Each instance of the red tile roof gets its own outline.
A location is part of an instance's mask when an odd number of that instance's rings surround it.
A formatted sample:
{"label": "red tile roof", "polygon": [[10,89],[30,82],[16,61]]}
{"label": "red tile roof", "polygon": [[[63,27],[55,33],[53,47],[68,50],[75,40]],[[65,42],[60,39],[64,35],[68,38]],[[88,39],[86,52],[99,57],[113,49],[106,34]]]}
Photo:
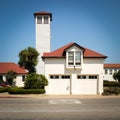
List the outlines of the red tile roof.
{"label": "red tile roof", "polygon": [[83,52],[83,57],[86,58],[105,58],[108,56],[105,56],[99,53],[94,51],[87,48],[85,48],[81,46],[80,46],[76,43],[70,43],[58,49],[53,51],[54,52],[45,53],[43,54],[43,58],[49,58],[53,57],[51,58],[61,57],[65,57],[65,54],[64,54],[66,50],[67,49],[75,45],[82,49],[84,53]]}
{"label": "red tile roof", "polygon": [[44,53],[43,56],[44,57],[64,57],[63,54],[65,49],[66,49],[74,43],[70,43],[58,49],[53,51],[53,52],[48,53]]}
{"label": "red tile roof", "polygon": [[9,71],[12,70],[16,72],[18,74],[27,74],[27,71],[19,66],[19,65],[16,64],[11,62],[0,62],[0,74],[5,74]]}
{"label": "red tile roof", "polygon": [[104,68],[120,68],[120,64],[104,64]]}
{"label": "red tile roof", "polygon": [[52,13],[43,11],[39,12],[34,13],[34,17],[37,15],[50,15],[50,17],[52,22]]}

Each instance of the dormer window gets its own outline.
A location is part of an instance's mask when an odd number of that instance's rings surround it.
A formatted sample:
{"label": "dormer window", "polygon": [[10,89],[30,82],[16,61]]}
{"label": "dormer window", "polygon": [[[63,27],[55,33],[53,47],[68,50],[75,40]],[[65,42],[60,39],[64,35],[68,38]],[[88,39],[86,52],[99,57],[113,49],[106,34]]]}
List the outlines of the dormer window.
{"label": "dormer window", "polygon": [[81,63],[81,52],[76,52],[75,55],[75,65],[80,65]]}
{"label": "dormer window", "polygon": [[81,66],[81,52],[79,51],[69,51],[67,54],[67,66],[70,67],[76,67],[77,65],[77,67]]}
{"label": "dormer window", "polygon": [[68,65],[74,65],[74,52],[68,52]]}

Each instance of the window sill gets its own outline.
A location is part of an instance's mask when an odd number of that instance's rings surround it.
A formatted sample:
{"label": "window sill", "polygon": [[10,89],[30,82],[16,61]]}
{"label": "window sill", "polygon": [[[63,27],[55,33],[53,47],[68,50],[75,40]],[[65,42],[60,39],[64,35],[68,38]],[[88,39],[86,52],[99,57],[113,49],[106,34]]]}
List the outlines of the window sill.
{"label": "window sill", "polygon": [[81,64],[80,66],[75,65],[77,66],[74,66],[70,65],[65,67],[68,69],[75,69],[73,70],[78,69],[82,69],[82,68]]}

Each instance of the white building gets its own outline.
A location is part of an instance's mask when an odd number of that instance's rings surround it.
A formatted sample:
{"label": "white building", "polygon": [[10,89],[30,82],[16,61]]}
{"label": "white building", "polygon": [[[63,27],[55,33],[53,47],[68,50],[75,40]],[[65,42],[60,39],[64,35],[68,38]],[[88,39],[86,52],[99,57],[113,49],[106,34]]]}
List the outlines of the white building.
{"label": "white building", "polygon": [[111,81],[115,81],[115,78],[114,80],[113,75],[114,73],[119,71],[120,69],[120,64],[104,64],[104,80]]}
{"label": "white building", "polygon": [[10,62],[0,62],[0,80],[2,80],[6,82],[6,76],[7,72],[12,70],[12,71],[16,72],[16,79],[14,79],[15,85],[19,87],[23,87],[24,85],[25,76],[26,76],[28,72],[24,69],[19,66],[18,64]]}
{"label": "white building", "polygon": [[[115,81],[112,76],[113,76],[114,72],[117,72],[120,68],[120,64],[104,64],[104,59],[105,61],[106,56],[94,51],[72,42],[59,48],[58,49],[51,52],[50,49],[51,36],[50,31],[50,26],[52,19],[52,14],[47,12],[37,12],[39,13],[34,13],[36,29],[36,48],[37,50],[40,54],[39,58],[39,62],[36,68],[37,69],[37,73],[42,74],[44,74],[48,80],[49,84],[48,85],[45,89],[46,89],[46,94],[101,94],[103,91],[103,80],[114,81]],[[24,79],[27,72],[25,69],[21,68],[17,64],[9,62],[10,63],[0,62],[0,79],[3,79],[5,82],[5,77],[8,71],[12,70],[16,72],[17,73],[17,77],[14,81],[16,86],[23,87],[24,85]]]}
{"label": "white building", "polygon": [[70,43],[58,49],[51,52],[50,49],[50,23],[52,19],[52,14],[47,12],[39,12],[34,14],[36,26],[36,48],[40,54],[39,61],[39,63],[37,67],[37,73],[41,74],[45,74],[49,82],[49,84],[46,88],[46,94],[101,94],[103,91],[103,81],[104,71],[103,67],[106,56],[96,52],[77,44],[78,43]]}

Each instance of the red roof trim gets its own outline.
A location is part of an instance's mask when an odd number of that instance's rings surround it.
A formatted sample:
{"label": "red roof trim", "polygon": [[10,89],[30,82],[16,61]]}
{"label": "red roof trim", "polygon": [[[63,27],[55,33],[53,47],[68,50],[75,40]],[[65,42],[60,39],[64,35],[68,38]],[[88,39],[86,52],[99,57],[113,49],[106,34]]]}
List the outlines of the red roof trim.
{"label": "red roof trim", "polygon": [[10,62],[0,62],[0,74],[6,74],[8,71],[13,70],[14,71],[18,74],[27,74],[28,73],[26,69],[20,67],[18,64]]}
{"label": "red roof trim", "polygon": [[43,58],[48,57],[48,58],[51,57],[53,58],[54,56],[54,58],[58,57],[60,57],[58,58],[63,57],[64,50],[66,49],[73,44],[72,42],[60,48],[55,50],[55,51],[47,53],[45,53],[43,54]]}
{"label": "red roof trim", "polygon": [[50,15],[50,17],[52,22],[52,13],[43,11],[39,12],[34,13],[34,17],[37,15]]}
{"label": "red roof trim", "polygon": [[104,64],[104,68],[120,68],[120,63],[116,64]]}
{"label": "red roof trim", "polygon": [[108,57],[104,55],[95,51],[91,50],[87,48],[85,48],[84,54],[84,58],[106,58]]}
{"label": "red roof trim", "polygon": [[65,57],[64,53],[66,50],[74,45],[75,45],[81,48],[82,50],[83,48],[83,57],[86,58],[107,58],[107,56],[106,56],[94,51],[87,48],[85,48],[81,46],[80,46],[76,43],[70,43],[52,52],[46,53],[43,54],[43,58],[56,58]]}

